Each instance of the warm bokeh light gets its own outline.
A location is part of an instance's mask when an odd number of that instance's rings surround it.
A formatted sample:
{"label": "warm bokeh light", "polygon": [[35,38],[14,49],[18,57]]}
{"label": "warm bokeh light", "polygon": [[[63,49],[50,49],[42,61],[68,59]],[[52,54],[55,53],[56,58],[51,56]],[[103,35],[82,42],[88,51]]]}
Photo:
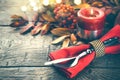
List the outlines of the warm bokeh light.
{"label": "warm bokeh light", "polygon": [[34,6],[36,7],[33,7],[34,12],[35,11],[38,11],[38,7]]}
{"label": "warm bokeh light", "polygon": [[74,3],[77,5],[81,4],[81,0],[74,0]]}
{"label": "warm bokeh light", "polygon": [[48,6],[49,4],[49,0],[43,0],[43,4],[44,6]]}
{"label": "warm bokeh light", "polygon": [[27,7],[26,6],[22,6],[21,9],[21,10],[25,12],[26,10],[27,12]]}
{"label": "warm bokeh light", "polygon": [[61,0],[56,0],[56,3],[61,3],[63,1]]}

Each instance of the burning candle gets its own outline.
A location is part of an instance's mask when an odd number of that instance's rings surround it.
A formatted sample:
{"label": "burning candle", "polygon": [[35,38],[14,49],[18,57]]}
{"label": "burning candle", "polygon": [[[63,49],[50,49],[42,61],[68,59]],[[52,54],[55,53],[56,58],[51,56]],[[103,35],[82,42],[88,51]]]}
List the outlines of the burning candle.
{"label": "burning candle", "polygon": [[82,37],[86,39],[91,40],[99,38],[102,34],[104,27],[105,19],[105,15],[103,11],[98,8],[91,7],[89,8],[83,8],[80,10],[79,10],[77,15],[78,15],[80,22],[80,27],[81,25],[80,29],[82,33],[83,36]]}

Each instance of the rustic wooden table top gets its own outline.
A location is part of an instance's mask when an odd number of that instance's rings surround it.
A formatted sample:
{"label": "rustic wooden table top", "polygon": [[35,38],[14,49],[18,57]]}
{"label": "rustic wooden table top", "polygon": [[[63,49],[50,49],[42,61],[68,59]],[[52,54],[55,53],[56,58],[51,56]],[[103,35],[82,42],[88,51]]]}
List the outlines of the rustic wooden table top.
{"label": "rustic wooden table top", "polygon": [[[72,79],[68,79],[53,67],[46,67],[42,64],[48,60],[48,56],[49,52],[53,51],[60,48],[60,46],[50,45],[50,41],[51,42],[53,38],[52,38],[51,34],[49,34],[42,36],[38,35],[34,37],[29,34],[24,35],[20,35],[19,32],[20,31],[14,31],[14,29],[8,26],[0,26],[0,80],[119,80],[120,78],[120,56],[119,54],[115,55],[106,55],[102,57],[98,58],[97,58],[86,68],[76,76],[76,77]],[[21,15],[23,14],[20,9],[20,6],[24,5],[26,3],[25,0],[0,0],[0,25],[6,25],[10,24],[10,17],[12,14],[16,14]]]}

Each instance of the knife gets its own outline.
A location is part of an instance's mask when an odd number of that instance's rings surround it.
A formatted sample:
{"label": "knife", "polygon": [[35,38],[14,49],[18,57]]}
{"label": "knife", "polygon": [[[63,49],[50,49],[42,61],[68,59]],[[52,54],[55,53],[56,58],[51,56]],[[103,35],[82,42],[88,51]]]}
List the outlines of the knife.
{"label": "knife", "polygon": [[[90,48],[86,50],[81,53],[77,56],[68,58],[64,58],[58,59],[51,61],[45,62],[44,65],[52,65],[57,64],[62,62],[67,61],[74,59],[75,59],[71,65],[69,66],[71,67],[75,66],[78,62],[78,60],[82,57],[83,57],[88,54],[94,51],[94,49],[92,48]],[[111,46],[116,44],[120,44],[119,39],[119,37],[114,37],[112,38],[111,38],[107,40],[106,40],[102,43],[106,46]]]}

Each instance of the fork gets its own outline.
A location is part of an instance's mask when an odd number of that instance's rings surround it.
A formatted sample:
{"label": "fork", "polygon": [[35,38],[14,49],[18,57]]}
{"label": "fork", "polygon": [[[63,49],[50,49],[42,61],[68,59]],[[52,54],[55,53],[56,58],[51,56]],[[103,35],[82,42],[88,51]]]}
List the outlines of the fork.
{"label": "fork", "polygon": [[[75,59],[69,67],[73,67],[73,66],[77,65],[78,62],[80,58],[81,58],[87,55],[88,54],[92,53],[94,50],[94,48],[92,47],[84,51],[77,56],[68,58],[64,58],[58,59],[51,61],[45,62],[44,66],[45,65],[50,65],[57,64],[62,62],[71,60]],[[109,46],[110,46],[118,44],[120,44],[119,39],[119,37],[115,37],[111,38],[103,42],[103,44],[106,46],[104,47]],[[60,66],[59,64],[58,66]]]}
{"label": "fork", "polygon": [[[76,58],[70,66],[71,67],[75,66],[78,62],[80,58],[90,53],[92,53],[92,51],[95,51],[94,48],[89,48],[91,49],[88,49],[77,56]],[[114,38],[109,39],[103,42],[104,45],[107,46],[111,46],[117,44],[119,44],[119,38],[118,37],[114,37]]]}

